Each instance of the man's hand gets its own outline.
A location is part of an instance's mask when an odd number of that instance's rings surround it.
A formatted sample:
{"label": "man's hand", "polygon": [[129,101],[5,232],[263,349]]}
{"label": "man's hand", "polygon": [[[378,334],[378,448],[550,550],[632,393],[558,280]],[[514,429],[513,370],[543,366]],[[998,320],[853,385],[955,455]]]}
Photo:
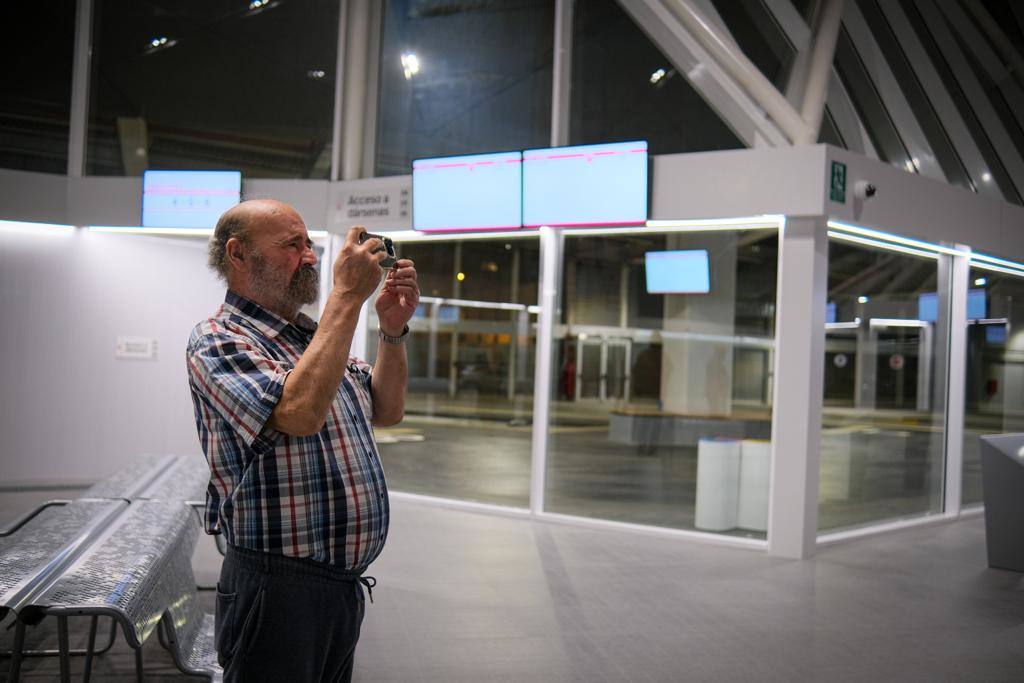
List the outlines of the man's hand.
{"label": "man's hand", "polygon": [[400,336],[416,309],[419,301],[419,290],[414,262],[409,259],[399,259],[392,270],[388,274],[375,305],[381,330],[388,336]]}
{"label": "man's hand", "polygon": [[362,244],[358,243],[360,236],[366,229],[361,226],[353,226],[348,232],[345,243],[333,266],[333,278],[335,290],[344,296],[350,295],[357,298],[360,304],[374,292],[381,280],[382,270],[379,264],[387,255],[383,249],[376,251],[383,246],[379,239],[368,239]]}

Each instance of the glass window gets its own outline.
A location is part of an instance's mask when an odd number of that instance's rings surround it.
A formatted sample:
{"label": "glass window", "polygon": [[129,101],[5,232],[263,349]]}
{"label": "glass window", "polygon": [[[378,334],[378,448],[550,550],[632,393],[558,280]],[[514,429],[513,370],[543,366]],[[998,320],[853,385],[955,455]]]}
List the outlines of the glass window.
{"label": "glass window", "polygon": [[[551,406],[546,499],[547,511],[650,525],[765,538],[772,408],[770,404],[773,360],[778,244],[776,230],[566,236],[564,252],[562,316],[555,328],[553,364],[556,369]],[[648,289],[648,253],[704,252],[710,284],[707,293],[696,293],[680,279],[675,293],[651,293]],[[654,291],[671,291],[677,286],[661,284]],[[693,267],[702,269],[700,256]]]}
{"label": "glass window", "polygon": [[901,168],[914,168],[911,157],[884,104],[868,72],[854,43],[845,28],[841,28],[836,46],[835,67],[865,128],[882,160]]}
{"label": "glass window", "polygon": [[0,73],[0,167],[62,174],[67,172],[68,133],[75,30],[75,3],[44,3],[6,2],[0,9],[0,61],[4,66]]}
{"label": "glass window", "polygon": [[500,0],[484,3],[439,3],[410,0],[389,0],[386,5],[381,56],[379,128],[376,160],[377,175],[409,174],[412,160],[418,158],[545,146],[550,143],[554,0]]}
{"label": "glass window", "polygon": [[135,176],[147,168],[238,169],[247,177],[329,178],[339,2],[335,0],[257,3],[222,0],[150,0],[144,3],[112,0],[96,0],[95,10],[87,166],[89,174]]}
{"label": "glass window", "polygon": [[887,63],[892,71],[927,139],[949,183],[973,190],[973,185],[954,146],[931,104],[927,93],[912,68],[904,52],[899,39],[886,19],[877,3],[861,1],[858,5]]}
{"label": "glass window", "polygon": [[824,404],[821,446],[819,529],[830,530],[917,514],[941,512],[943,488],[946,350],[948,346],[949,270],[947,257],[940,259],[857,245],[833,239],[829,245],[828,311],[824,365]]}
{"label": "glass window", "polygon": [[[400,254],[416,260],[422,302],[411,322],[408,344],[409,380],[405,419],[398,427],[375,430],[382,461],[392,490],[525,508],[529,506],[536,315],[539,245],[536,235],[511,239],[440,239],[396,244]],[[370,306],[368,354],[372,363],[377,350],[377,319]]]}
{"label": "glass window", "polygon": [[968,306],[967,349],[962,501],[964,505],[982,502],[982,486],[979,437],[983,435],[1024,431],[1024,308],[1024,278],[973,267],[970,272],[971,289]]}
{"label": "glass window", "polygon": [[647,139],[651,153],[657,154],[743,148],[743,144],[693,88],[688,81],[633,22],[615,0],[589,0],[575,3],[570,138],[571,144],[585,144],[609,141]]}

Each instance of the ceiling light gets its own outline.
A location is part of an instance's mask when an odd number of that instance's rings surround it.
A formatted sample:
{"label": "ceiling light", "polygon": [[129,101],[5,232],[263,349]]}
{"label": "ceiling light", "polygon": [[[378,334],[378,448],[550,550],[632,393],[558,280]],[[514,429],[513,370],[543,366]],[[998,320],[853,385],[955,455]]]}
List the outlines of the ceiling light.
{"label": "ceiling light", "polygon": [[978,287],[986,286],[987,282],[987,278],[983,277],[978,278],[974,280],[974,285]]}
{"label": "ceiling light", "polygon": [[988,172],[983,172],[982,176],[981,177],[982,181],[987,183],[992,181],[992,175]]}
{"label": "ceiling light", "polygon": [[419,73],[421,68],[421,63],[418,57],[413,53],[405,53],[401,55],[401,62],[406,80],[410,80],[415,75]]}
{"label": "ceiling light", "polygon": [[307,72],[308,77],[315,80],[323,79],[326,74],[324,70],[316,69]]}
{"label": "ceiling light", "polygon": [[649,80],[652,85],[656,84],[666,76],[666,71],[664,68],[660,68],[653,72],[650,77]]}
{"label": "ceiling light", "polygon": [[869,297],[865,296],[862,295],[857,298],[857,302],[860,304],[864,304],[868,302],[869,301]]}

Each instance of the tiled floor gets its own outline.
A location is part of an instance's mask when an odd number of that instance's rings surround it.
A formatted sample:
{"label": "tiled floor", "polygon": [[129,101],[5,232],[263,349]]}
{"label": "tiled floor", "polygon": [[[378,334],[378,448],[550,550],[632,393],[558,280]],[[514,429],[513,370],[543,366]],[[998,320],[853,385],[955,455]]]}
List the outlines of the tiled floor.
{"label": "tiled floor", "polygon": [[[757,552],[698,545],[693,542],[457,511],[396,499],[389,544],[371,572],[378,580],[358,648],[355,681],[527,681],[1019,681],[1024,680],[1024,575],[985,568],[984,527],[980,516],[827,547],[810,561],[779,560]],[[132,658],[120,639],[115,651],[97,661],[95,681],[132,681]],[[170,660],[155,642],[146,648],[147,668],[153,680],[175,678]],[[50,680],[56,673],[55,661],[31,660],[24,680]],[[200,553],[197,570],[208,577],[216,573],[215,556]],[[55,640],[51,627],[43,625],[35,636]],[[11,513],[0,494],[0,518]],[[11,636],[5,629],[0,645],[9,648]],[[211,610],[212,593],[201,594]]]}

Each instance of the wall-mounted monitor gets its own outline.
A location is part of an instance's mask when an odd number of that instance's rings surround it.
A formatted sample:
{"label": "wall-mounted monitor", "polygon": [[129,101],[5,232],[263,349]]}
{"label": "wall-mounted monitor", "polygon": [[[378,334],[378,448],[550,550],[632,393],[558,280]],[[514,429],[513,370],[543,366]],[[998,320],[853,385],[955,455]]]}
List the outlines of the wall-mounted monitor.
{"label": "wall-mounted monitor", "polygon": [[710,292],[710,277],[708,252],[704,250],[669,250],[671,251],[645,252],[645,265],[647,290],[649,294],[705,294]]}
{"label": "wall-mounted monitor", "polygon": [[646,141],[528,150],[523,153],[523,224],[528,227],[561,226],[643,225],[648,218],[648,153]]}
{"label": "wall-mounted monitor", "polygon": [[413,160],[413,228],[422,231],[455,231],[519,229],[522,225],[522,153],[517,151],[500,153]]}
{"label": "wall-mounted monitor", "polygon": [[[987,317],[987,306],[986,291],[982,289],[969,289],[968,294],[966,319],[983,319]],[[918,320],[936,323],[938,319],[938,295],[934,293],[919,294],[918,309]]]}
{"label": "wall-mounted monitor", "polygon": [[239,203],[241,195],[241,173],[237,171],[166,171],[146,170],[143,177],[142,221],[143,227],[178,228],[213,228],[219,218],[226,210]]}

